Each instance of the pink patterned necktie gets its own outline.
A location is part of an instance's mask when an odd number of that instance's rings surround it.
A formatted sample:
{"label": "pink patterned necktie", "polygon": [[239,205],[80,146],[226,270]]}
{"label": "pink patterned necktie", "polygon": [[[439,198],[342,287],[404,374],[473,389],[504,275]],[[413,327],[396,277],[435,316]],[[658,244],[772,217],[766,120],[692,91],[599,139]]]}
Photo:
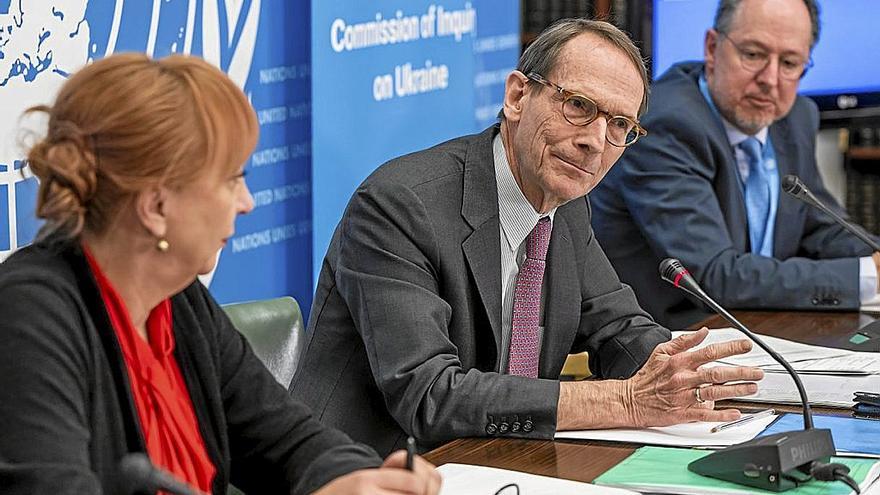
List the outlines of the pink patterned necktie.
{"label": "pink patterned necktie", "polygon": [[546,261],[545,261],[551,233],[551,225],[549,217],[542,217],[527,238],[527,254],[517,276],[514,297],[511,340],[510,344],[508,373],[512,375],[537,378],[539,337],[538,333],[542,287]]}

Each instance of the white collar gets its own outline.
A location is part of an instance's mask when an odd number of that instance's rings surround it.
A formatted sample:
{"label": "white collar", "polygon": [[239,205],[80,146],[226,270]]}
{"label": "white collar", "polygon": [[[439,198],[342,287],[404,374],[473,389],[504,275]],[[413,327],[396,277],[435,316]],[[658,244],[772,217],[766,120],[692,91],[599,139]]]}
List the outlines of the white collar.
{"label": "white collar", "polygon": [[516,250],[532,231],[540,218],[549,216],[552,225],[557,208],[553,208],[549,213],[543,215],[538,213],[524,195],[512,173],[501,136],[500,131],[493,140],[493,154],[498,196],[500,226],[505,234],[510,250]]}

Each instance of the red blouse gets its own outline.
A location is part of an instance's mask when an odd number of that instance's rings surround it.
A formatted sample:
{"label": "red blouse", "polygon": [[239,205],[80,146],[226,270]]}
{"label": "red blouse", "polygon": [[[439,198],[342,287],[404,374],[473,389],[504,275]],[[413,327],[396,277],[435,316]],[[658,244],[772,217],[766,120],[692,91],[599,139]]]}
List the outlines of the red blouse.
{"label": "red blouse", "polygon": [[175,343],[172,324],[172,308],[170,299],[166,299],[152,309],[145,324],[149,342],[142,338],[134,327],[124,301],[103,273],[87,248],[83,245],[83,250],[97,282],[99,290],[122,351],[148,455],[154,464],[204,492],[210,493],[215,468],[206,451],[189,393],[173,353]]}

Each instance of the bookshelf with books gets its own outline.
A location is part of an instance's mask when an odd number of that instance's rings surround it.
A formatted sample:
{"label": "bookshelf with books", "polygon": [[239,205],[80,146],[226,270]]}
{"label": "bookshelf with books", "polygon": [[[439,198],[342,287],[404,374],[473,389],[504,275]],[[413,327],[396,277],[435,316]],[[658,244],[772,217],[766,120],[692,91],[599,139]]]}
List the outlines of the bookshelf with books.
{"label": "bookshelf with books", "polygon": [[[533,41],[538,34],[557,20],[572,17],[595,17],[602,14],[602,4],[607,4],[609,0],[522,0],[522,42],[523,48]],[[604,10],[607,14],[607,5]]]}
{"label": "bookshelf with books", "polygon": [[873,125],[867,124],[849,130],[844,156],[844,161],[846,177],[846,208],[853,220],[875,234],[880,234],[880,125]]}

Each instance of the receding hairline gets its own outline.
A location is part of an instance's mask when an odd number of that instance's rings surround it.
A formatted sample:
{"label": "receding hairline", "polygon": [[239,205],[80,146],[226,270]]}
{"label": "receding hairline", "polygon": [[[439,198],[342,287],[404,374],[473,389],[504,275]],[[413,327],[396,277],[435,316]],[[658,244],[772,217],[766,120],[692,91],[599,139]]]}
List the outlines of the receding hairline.
{"label": "receding hairline", "polygon": [[[631,68],[633,77],[636,82],[636,86],[642,90],[643,94],[639,100],[639,109],[637,109],[636,117],[640,115],[641,103],[644,99],[646,89],[637,65],[635,65],[628,53],[614,42],[601,35],[591,31],[586,31],[573,37],[563,44],[555,62],[551,67],[550,74],[544,75],[555,83],[563,85],[568,90],[583,93],[590,97],[589,88],[581,88],[576,86],[568,87],[555,79],[561,76],[559,72],[563,65],[558,61],[570,50],[573,43],[583,37],[591,38],[590,42],[594,43],[595,52],[606,53],[609,49],[615,51],[622,56],[628,62],[627,66]],[[614,72],[619,73],[626,70],[622,68]]]}
{"label": "receding hairline", "polygon": [[[609,22],[582,18],[567,18],[557,21],[543,31],[526,49],[521,56],[517,65],[517,69],[524,74],[535,71],[547,77],[551,73],[556,71],[559,55],[568,43],[582,34],[593,33],[600,39],[605,39],[611,47],[616,48],[629,59],[639,75],[643,88],[643,93],[637,117],[643,115],[647,109],[648,99],[650,88],[645,62],[639,50],[627,34]],[[503,119],[503,112],[499,112],[499,116]]]}
{"label": "receding hairline", "polygon": [[[719,0],[713,20],[712,28],[721,33],[727,34],[735,29],[733,24],[742,22],[739,18],[744,10],[743,3],[747,0]],[[810,25],[810,33],[809,50],[812,52],[819,40],[821,32],[820,8],[816,0],[799,0],[798,4],[803,6],[807,12]]]}

